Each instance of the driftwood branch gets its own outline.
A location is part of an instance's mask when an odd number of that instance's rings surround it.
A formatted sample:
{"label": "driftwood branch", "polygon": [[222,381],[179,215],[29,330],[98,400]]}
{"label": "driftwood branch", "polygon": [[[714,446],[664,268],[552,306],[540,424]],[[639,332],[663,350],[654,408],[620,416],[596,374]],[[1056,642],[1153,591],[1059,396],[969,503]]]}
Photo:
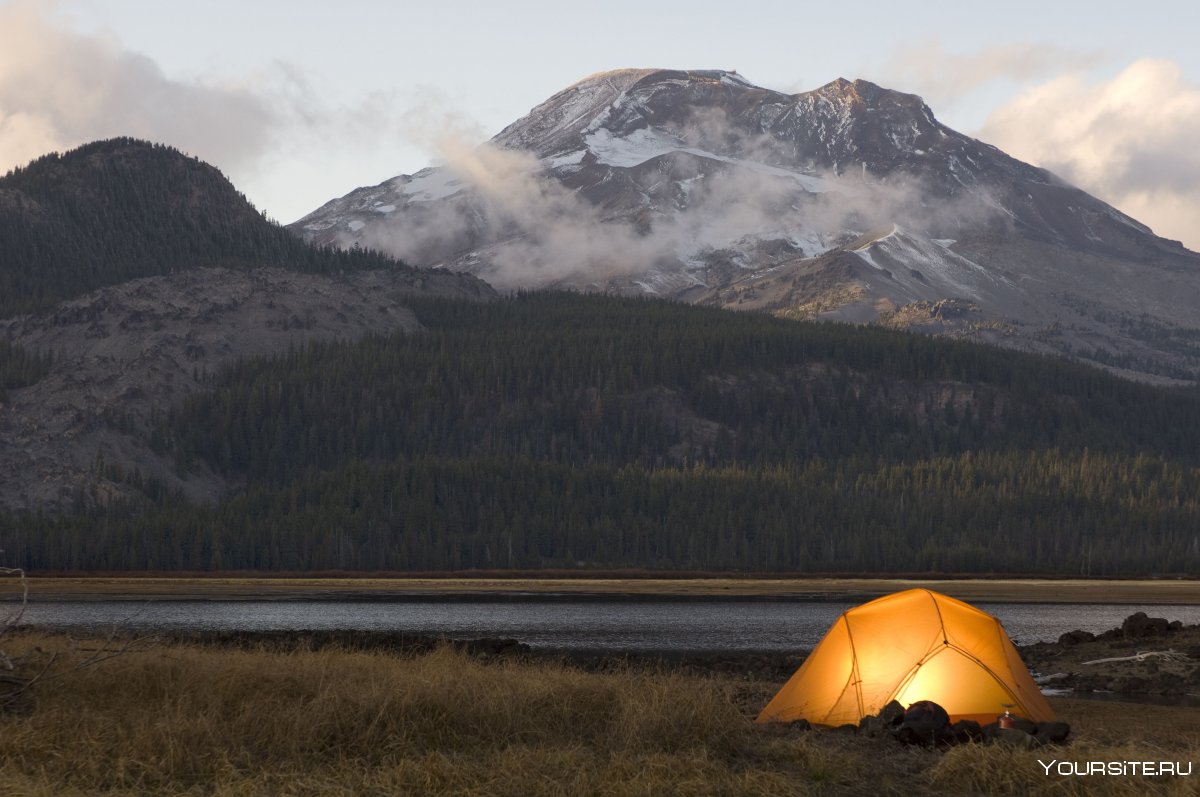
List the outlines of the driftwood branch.
{"label": "driftwood branch", "polygon": [[1102,663],[1132,661],[1136,661],[1140,662],[1152,657],[1168,661],[1185,661],[1189,658],[1187,654],[1172,650],[1164,651],[1150,651],[1142,652],[1129,656],[1104,658],[1083,662],[1082,665],[1090,665]]}

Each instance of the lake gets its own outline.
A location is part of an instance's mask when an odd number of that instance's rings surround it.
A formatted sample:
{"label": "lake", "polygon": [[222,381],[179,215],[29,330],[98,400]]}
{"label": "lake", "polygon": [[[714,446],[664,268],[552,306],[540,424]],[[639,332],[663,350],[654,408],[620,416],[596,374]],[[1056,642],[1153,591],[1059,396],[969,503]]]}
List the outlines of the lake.
{"label": "lake", "polygon": [[[25,625],[98,631],[117,626],[137,631],[353,629],[433,634],[459,639],[486,637],[514,638],[537,648],[572,650],[635,651],[791,651],[813,648],[840,613],[856,603],[742,600],[673,601],[540,599],[498,601],[428,599],[397,601],[66,601],[29,604],[22,621]],[[979,608],[999,618],[1017,644],[1056,640],[1061,633],[1076,629],[1098,632],[1119,626],[1124,618],[1136,611],[1189,624],[1200,623],[1200,605],[1158,605],[978,603]]]}

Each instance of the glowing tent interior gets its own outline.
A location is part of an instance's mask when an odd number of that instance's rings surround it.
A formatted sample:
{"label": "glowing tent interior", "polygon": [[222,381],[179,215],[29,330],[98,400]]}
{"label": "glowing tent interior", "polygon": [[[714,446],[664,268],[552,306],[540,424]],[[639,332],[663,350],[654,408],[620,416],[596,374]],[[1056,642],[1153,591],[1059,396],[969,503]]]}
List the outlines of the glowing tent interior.
{"label": "glowing tent interior", "polygon": [[798,670],[761,712],[757,722],[788,722],[800,719],[823,725],[855,724],[864,716],[877,713],[893,698],[906,707],[919,700],[930,700],[944,707],[952,720],[969,719],[985,724],[993,721],[1009,707],[1012,713],[1037,722],[1054,720],[1054,715],[999,621],[969,604],[929,590],[913,589],[888,595],[844,612]]}

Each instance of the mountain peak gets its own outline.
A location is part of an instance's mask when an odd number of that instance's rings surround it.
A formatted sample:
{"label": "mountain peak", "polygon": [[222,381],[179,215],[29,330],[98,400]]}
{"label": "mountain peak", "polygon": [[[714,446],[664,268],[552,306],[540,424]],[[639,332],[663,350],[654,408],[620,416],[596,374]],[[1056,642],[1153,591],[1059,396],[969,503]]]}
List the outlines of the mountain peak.
{"label": "mountain peak", "polygon": [[831,100],[838,100],[853,104],[860,104],[870,107],[885,105],[905,107],[918,111],[924,116],[932,117],[932,113],[920,96],[889,89],[863,79],[856,79],[852,81],[840,77],[811,92],[801,93],[797,97],[816,95]]}
{"label": "mountain peak", "polygon": [[71,168],[83,168],[103,162],[153,160],[164,162],[186,163],[201,169],[216,171],[215,167],[210,166],[167,145],[129,137],[117,137],[90,142],[62,153],[54,152],[42,156],[32,161],[28,165],[12,170],[14,174],[52,169],[59,165]]}
{"label": "mountain peak", "polygon": [[620,84],[627,88],[643,82],[654,83],[669,81],[719,81],[723,80],[744,85],[749,88],[759,88],[738,73],[736,69],[727,70],[713,69],[685,70],[658,67],[660,68],[623,68],[599,72],[588,76],[571,85],[566,91],[600,83],[615,85]]}
{"label": "mountain peak", "polygon": [[[839,79],[795,95],[753,85],[735,71],[640,68],[596,73],[562,90],[498,134],[491,144],[521,153],[518,170],[481,184],[455,162],[354,191],[294,223],[293,229],[313,243],[384,249],[411,262],[477,274],[505,289],[547,286],[649,293],[695,301],[849,320],[874,320],[973,335],[1050,350],[1141,351],[1145,346],[1089,318],[1118,318],[1147,306],[1172,323],[1191,323],[1195,309],[1181,298],[1200,295],[1200,287],[1180,286],[1143,304],[1121,298],[1145,293],[1116,280],[1121,269],[1070,263],[1165,263],[1185,271],[1198,261],[1098,200],[939,122],[922,99],[863,79]],[[1037,330],[1058,319],[1093,332],[1065,334],[1049,344]],[[1166,368],[1191,368],[1193,361],[1162,353]],[[962,310],[950,323],[946,307]]]}
{"label": "mountain peak", "polygon": [[834,80],[817,89],[817,93],[828,94],[845,94],[853,91],[856,81],[851,81],[839,76]]}
{"label": "mountain peak", "polygon": [[[540,156],[564,153],[579,149],[579,138],[599,126],[624,123],[643,128],[648,122],[641,116],[643,111],[661,117],[663,111],[679,120],[693,109],[721,104],[727,101],[730,92],[753,91],[773,95],[777,94],[754,85],[734,70],[681,70],[661,68],[625,68],[596,73],[573,84],[532,109],[528,114],[507,127],[494,137],[493,143],[506,148],[530,151]],[[778,94],[779,100],[786,100],[786,95]]]}
{"label": "mountain peak", "polygon": [[560,94],[601,83],[609,83],[620,84],[628,86],[649,75],[663,70],[655,68],[618,68],[620,69],[607,70],[591,74],[577,81],[569,86]]}

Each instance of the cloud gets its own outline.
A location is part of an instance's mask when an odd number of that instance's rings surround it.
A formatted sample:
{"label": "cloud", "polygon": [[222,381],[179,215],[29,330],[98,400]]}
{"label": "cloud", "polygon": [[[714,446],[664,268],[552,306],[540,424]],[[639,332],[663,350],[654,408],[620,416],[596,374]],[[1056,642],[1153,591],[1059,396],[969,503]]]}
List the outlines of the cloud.
{"label": "cloud", "polygon": [[169,145],[216,165],[260,206],[288,221],[331,197],[396,170],[396,161],[417,159],[417,153],[397,143],[405,138],[402,107],[422,104],[421,87],[400,92],[378,92],[342,103],[321,96],[303,69],[282,61],[270,61],[255,70],[226,79],[181,79],[166,75],[154,60],[127,48],[113,34],[84,34],[74,30],[56,0],[0,0],[0,174],[49,152],[67,150],[97,139],[127,135]]}
{"label": "cloud", "polygon": [[[687,283],[686,267],[750,238],[791,240],[811,257],[846,240],[847,230],[862,232],[893,222],[915,232],[937,233],[993,216],[996,212],[983,196],[960,196],[941,202],[914,178],[893,173],[885,183],[859,173],[812,175],[807,184],[821,189],[813,194],[773,164],[786,164],[795,158],[785,143],[737,124],[718,109],[696,109],[684,123],[644,138],[650,149],[708,151],[743,165],[682,154],[676,164],[661,163],[644,173],[644,184],[623,183],[638,177],[627,174],[594,186],[597,196],[546,175],[545,166],[533,154],[482,144],[448,112],[425,109],[422,120],[447,120],[444,125],[413,122],[438,152],[444,173],[423,174],[419,180],[458,180],[466,189],[443,200],[410,202],[402,210],[342,240],[388,251],[417,266],[451,262],[472,252],[479,274],[500,290],[557,285],[602,286],[611,279],[633,279],[653,268]],[[681,178],[688,189],[673,188]]]}
{"label": "cloud", "polygon": [[1102,53],[1081,51],[1052,44],[1038,43],[1012,43],[991,46],[969,54],[948,52],[938,39],[902,46],[884,67],[885,83],[919,94],[927,101],[935,105],[947,104],[956,101],[970,92],[996,80],[1026,81],[1040,79],[1067,69],[1084,69],[1097,65],[1104,57]]}
{"label": "cloud", "polygon": [[991,114],[977,135],[1016,157],[1048,169],[1152,227],[1158,234],[1183,241],[1190,248],[1200,251],[1200,150],[1195,143],[1196,130],[1200,130],[1200,86],[1185,79],[1180,68],[1170,61],[1144,59],[1131,64],[1110,80],[1090,83],[1083,73],[1068,74],[1030,89]]}
{"label": "cloud", "polygon": [[606,221],[596,208],[556,181],[544,179],[540,162],[532,154],[500,148],[490,144],[474,145],[473,140],[450,131],[433,142],[446,172],[469,187],[469,199],[462,201],[412,203],[390,224],[367,229],[363,242],[368,246],[385,250],[415,264],[434,263],[480,244],[487,246],[488,271],[483,275],[497,287],[544,286],[575,278],[600,281],[640,270],[663,255],[664,239],[645,235],[626,220]]}
{"label": "cloud", "polygon": [[56,4],[27,0],[0,5],[0,172],[50,151],[67,149],[95,139],[126,135],[167,143],[229,169],[247,165],[265,149],[279,114],[270,100],[248,88],[179,81],[166,76],[154,61],[125,49],[112,37],[83,35],[70,30],[51,14]]}

